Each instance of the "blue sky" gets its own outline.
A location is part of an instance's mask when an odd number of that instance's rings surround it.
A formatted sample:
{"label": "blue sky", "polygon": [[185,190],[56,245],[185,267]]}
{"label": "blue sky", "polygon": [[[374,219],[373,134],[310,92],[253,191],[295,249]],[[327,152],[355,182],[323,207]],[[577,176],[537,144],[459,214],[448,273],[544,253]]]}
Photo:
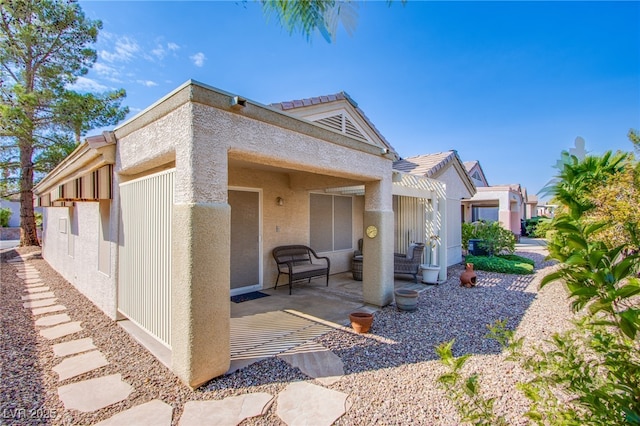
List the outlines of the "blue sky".
{"label": "blue sky", "polygon": [[640,2],[406,2],[377,2],[357,3],[357,24],[352,36],[340,29],[334,42],[328,43],[317,33],[310,42],[297,33],[291,35],[274,20],[266,18],[257,2],[79,1],[87,17],[102,20],[103,26],[96,48],[100,57],[92,70],[76,84],[78,89],[100,90],[125,88],[132,116],[191,78],[264,104],[346,91],[403,157],[456,149],[463,161],[479,160],[490,184],[519,183],[535,194],[552,176],[560,151],[570,149],[577,135],[585,138],[587,152],[598,153],[617,149],[632,150],[626,135],[630,128],[640,128]]}

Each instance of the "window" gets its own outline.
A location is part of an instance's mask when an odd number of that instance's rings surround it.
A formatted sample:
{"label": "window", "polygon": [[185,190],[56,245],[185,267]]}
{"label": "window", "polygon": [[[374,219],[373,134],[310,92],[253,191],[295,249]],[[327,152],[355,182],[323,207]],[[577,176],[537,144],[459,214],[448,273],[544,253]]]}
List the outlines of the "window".
{"label": "window", "polygon": [[499,211],[498,207],[472,207],[472,221],[484,220],[489,221],[498,221],[499,215]]}
{"label": "window", "polygon": [[310,194],[310,244],[313,249],[319,252],[323,252],[352,249],[352,198],[345,196],[318,194]]}

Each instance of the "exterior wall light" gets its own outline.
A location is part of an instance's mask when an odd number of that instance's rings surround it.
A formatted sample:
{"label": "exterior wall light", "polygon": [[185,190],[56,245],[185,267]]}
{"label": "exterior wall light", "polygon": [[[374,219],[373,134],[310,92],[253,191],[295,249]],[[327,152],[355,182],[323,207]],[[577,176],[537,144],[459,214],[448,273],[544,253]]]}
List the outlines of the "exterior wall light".
{"label": "exterior wall light", "polygon": [[276,200],[277,205],[279,206],[283,206],[284,204],[284,199],[281,197],[277,197]]}

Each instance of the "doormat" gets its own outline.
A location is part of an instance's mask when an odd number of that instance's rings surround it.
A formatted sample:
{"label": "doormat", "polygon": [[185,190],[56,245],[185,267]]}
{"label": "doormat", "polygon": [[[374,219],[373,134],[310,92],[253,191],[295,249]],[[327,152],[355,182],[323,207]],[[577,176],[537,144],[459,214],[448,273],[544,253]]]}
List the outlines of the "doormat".
{"label": "doormat", "polygon": [[255,291],[253,292],[247,293],[239,295],[233,296],[231,296],[231,301],[235,303],[239,303],[264,297],[270,296],[269,294],[263,293],[259,291]]}

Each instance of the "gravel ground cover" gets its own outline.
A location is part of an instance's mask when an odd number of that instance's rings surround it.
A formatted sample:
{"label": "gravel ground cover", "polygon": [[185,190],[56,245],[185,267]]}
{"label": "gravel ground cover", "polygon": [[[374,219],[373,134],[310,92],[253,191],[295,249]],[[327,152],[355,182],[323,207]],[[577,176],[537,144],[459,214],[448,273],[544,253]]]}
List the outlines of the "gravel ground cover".
{"label": "gravel ground cover", "polygon": [[[473,354],[467,365],[467,371],[483,373],[481,384],[487,396],[497,396],[496,409],[507,417],[511,424],[526,424],[523,414],[527,401],[515,389],[515,383],[526,377],[518,366],[504,359],[497,344],[484,338],[487,324],[506,317],[509,326],[532,342],[542,341],[555,332],[568,328],[571,311],[562,285],[551,285],[538,292],[539,281],[554,266],[536,252],[517,252],[536,261],[536,274],[525,276],[478,272],[478,286],[470,289],[459,286],[460,265],[450,268],[448,281],[438,286],[430,286],[420,295],[417,312],[400,312],[392,304],[376,313],[371,335],[358,335],[338,330],[333,331],[315,340],[339,355],[345,366],[345,376],[329,388],[349,394],[353,407],[335,424],[344,425],[401,424],[450,425],[459,424],[457,412],[436,383],[437,376],[444,372],[434,352],[435,345],[455,338],[454,354]],[[23,282],[4,260],[19,253],[26,254],[26,249],[2,253],[0,299],[2,303],[0,357],[1,366],[0,401],[0,424],[92,424],[132,407],[158,398],[174,407],[173,423],[178,424],[185,401],[217,399],[253,392],[267,392],[275,396],[291,382],[311,379],[281,360],[273,358],[254,364],[228,376],[215,379],[197,390],[192,390],[182,384],[171,372],[61,277],[42,258],[30,260],[74,321],[82,321],[83,332],[54,341],[56,343],[91,336],[95,344],[111,363],[106,367],[60,382],[51,368],[60,362],[53,355],[50,342],[39,336],[29,309],[22,308]],[[57,395],[57,386],[115,373],[122,373],[122,379],[136,389],[126,400],[93,413],[65,410]],[[245,425],[274,425],[283,424],[276,415],[275,402],[265,416],[245,420]],[[26,416],[15,417],[19,409],[25,409]]]}

